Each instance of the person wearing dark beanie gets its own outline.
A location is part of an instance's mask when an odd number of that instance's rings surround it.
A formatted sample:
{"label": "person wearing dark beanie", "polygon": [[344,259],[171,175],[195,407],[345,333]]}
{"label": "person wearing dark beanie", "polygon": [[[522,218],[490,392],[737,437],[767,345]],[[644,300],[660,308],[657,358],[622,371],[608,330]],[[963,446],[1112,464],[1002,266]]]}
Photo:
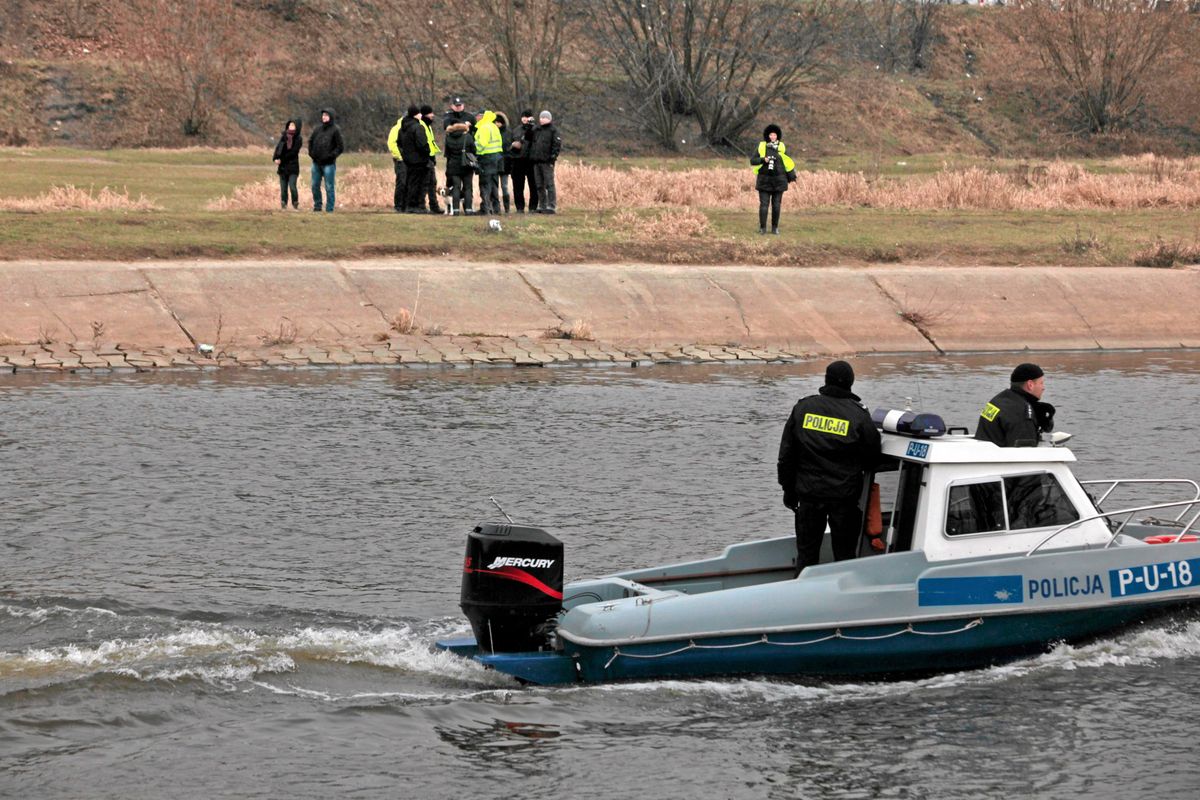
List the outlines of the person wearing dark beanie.
{"label": "person wearing dark beanie", "polygon": [[874,468],[881,451],[881,438],[860,398],[850,391],[855,379],[852,365],[840,360],[827,365],[824,384],[817,394],[801,398],[795,405],[785,425],[778,454],[777,477],[782,490],[784,505],[794,512],[797,543],[796,577],[807,566],[818,563],[826,526],[830,529],[835,561],[855,558],[863,519],[861,504],[865,474]]}
{"label": "person wearing dark beanie", "polygon": [[990,400],[983,408],[974,438],[983,441],[989,441],[1001,447],[1036,446],[1040,440],[1040,433],[1053,431],[1055,409],[1052,405],[1041,401],[1045,388],[1044,370],[1034,363],[1021,363],[1010,374],[1010,387],[1002,391]]}
{"label": "person wearing dark beanie", "polygon": [[848,362],[839,360],[828,365],[825,372],[825,379],[826,385],[835,386],[848,390],[853,386],[855,378],[852,366]]}

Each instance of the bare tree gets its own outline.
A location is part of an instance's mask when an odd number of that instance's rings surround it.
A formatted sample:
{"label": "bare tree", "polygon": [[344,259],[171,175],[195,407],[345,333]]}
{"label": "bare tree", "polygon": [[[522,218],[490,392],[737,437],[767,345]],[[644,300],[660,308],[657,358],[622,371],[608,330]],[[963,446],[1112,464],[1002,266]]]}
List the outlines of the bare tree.
{"label": "bare tree", "polygon": [[1026,0],[1020,7],[1018,30],[1035,44],[1044,63],[1067,89],[1083,127],[1094,134],[1126,126],[1141,112],[1150,83],[1157,74],[1165,74],[1174,46],[1174,36],[1185,11],[1183,4],[1148,0]]}
{"label": "bare tree", "polygon": [[437,80],[447,71],[466,89],[498,108],[513,110],[519,106],[543,104],[555,89],[572,20],[562,0],[441,0],[432,4],[425,0],[375,0],[359,4],[397,72],[397,79],[412,97],[435,97]]}
{"label": "bare tree", "polygon": [[819,66],[823,47],[829,42],[836,0],[782,0],[766,5],[750,0],[587,0],[581,9],[601,53],[606,53],[624,73],[640,105],[639,113],[664,145],[675,147],[675,133],[683,115],[695,116],[704,140],[713,145],[727,145],[754,122],[759,112],[775,99],[786,95]]}
{"label": "bare tree", "polygon": [[[434,101],[440,89],[437,68],[443,57],[432,36],[426,29],[430,11],[427,3],[410,0],[377,0],[373,2],[361,2],[349,10],[358,24],[349,27],[353,31],[371,31],[371,36],[367,37],[373,46],[365,49],[383,53],[389,72],[389,83],[404,102]],[[361,37],[354,35],[361,45]]]}
{"label": "bare tree", "polygon": [[177,116],[185,135],[200,136],[206,133],[215,114],[230,101],[238,83],[246,81],[253,72],[248,61],[251,51],[244,47],[235,11],[235,0],[132,0],[137,20],[135,28],[150,82],[162,104]]}
{"label": "bare tree", "polygon": [[904,71],[917,72],[928,67],[929,50],[937,34],[944,0],[857,0],[853,19],[847,20],[847,40],[856,43],[863,57],[888,72]]}

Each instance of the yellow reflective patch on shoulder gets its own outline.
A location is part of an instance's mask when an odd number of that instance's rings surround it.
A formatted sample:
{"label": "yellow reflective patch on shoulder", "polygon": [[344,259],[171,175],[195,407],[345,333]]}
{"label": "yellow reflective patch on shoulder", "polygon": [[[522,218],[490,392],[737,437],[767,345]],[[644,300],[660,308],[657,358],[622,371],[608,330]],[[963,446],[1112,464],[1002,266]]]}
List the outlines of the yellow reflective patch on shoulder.
{"label": "yellow reflective patch on shoulder", "polygon": [[802,425],[803,429],[842,436],[848,436],[849,424],[848,420],[806,413]]}
{"label": "yellow reflective patch on shoulder", "polygon": [[993,422],[1000,412],[1000,408],[989,402],[984,408],[981,413],[982,418],[989,422]]}

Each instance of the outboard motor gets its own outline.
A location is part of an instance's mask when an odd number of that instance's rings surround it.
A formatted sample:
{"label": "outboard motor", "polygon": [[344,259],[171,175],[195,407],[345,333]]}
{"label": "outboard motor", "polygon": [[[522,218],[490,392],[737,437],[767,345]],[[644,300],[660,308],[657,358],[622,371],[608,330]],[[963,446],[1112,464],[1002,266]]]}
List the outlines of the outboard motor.
{"label": "outboard motor", "polygon": [[471,624],[477,642],[481,650],[493,652],[521,652],[538,650],[546,645],[545,623],[557,615],[562,608],[563,570],[563,544],[541,529],[510,524],[485,523],[478,526],[468,535],[461,592],[461,608]]}

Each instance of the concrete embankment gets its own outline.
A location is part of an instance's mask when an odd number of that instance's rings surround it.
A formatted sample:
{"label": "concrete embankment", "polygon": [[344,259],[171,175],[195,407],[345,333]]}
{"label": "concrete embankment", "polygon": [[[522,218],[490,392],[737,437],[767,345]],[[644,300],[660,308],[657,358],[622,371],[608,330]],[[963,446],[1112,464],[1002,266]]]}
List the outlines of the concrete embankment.
{"label": "concrete embankment", "polygon": [[[385,363],[539,363],[599,360],[774,360],[834,354],[909,352],[1200,347],[1200,273],[1197,269],[889,266],[805,269],[743,266],[682,267],[654,265],[449,264],[432,260],[87,263],[89,262],[0,262],[0,370],[140,368],[169,366]],[[547,331],[588,331],[592,341],[548,337]],[[410,333],[395,329],[406,317],[413,321]]]}

